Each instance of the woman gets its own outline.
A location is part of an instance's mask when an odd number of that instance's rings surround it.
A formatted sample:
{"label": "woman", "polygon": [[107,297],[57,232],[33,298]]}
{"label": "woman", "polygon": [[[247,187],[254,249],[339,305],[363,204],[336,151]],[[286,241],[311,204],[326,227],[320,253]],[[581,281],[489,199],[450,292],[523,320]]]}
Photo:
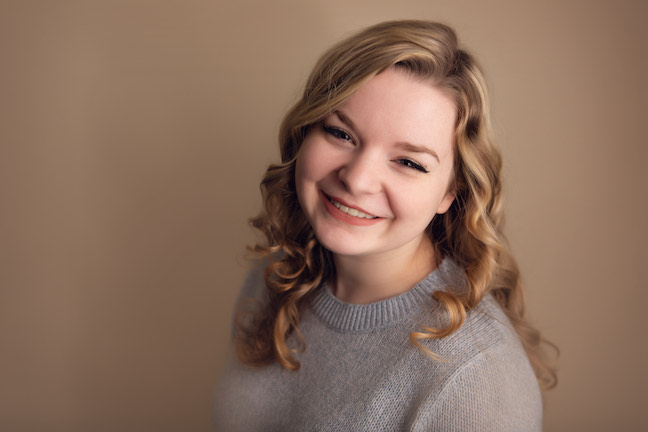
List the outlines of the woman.
{"label": "woman", "polygon": [[445,25],[419,21],[398,21],[375,25],[337,44],[322,57],[309,78],[303,96],[285,117],[280,134],[282,164],[269,167],[262,183],[265,211],[252,222],[267,237],[267,243],[253,248],[266,258],[263,267],[249,274],[240,297],[256,299],[239,302],[234,339],[236,356],[221,378],[213,409],[217,430],[336,430],[541,431],[542,403],[539,388],[554,386],[555,375],[542,356],[540,335],[524,319],[519,274],[501,231],[501,159],[490,129],[486,88],[482,72],[469,54],[458,48],[455,33]]}

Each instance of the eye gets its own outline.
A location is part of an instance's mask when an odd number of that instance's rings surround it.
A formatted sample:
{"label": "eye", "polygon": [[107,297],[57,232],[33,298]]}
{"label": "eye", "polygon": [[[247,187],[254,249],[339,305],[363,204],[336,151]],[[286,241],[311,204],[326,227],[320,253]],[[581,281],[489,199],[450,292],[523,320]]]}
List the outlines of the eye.
{"label": "eye", "polygon": [[323,128],[326,133],[338,139],[340,139],[354,143],[353,142],[353,138],[347,133],[343,130],[336,127],[328,126],[323,124]]}
{"label": "eye", "polygon": [[429,173],[429,171],[427,170],[421,165],[409,159],[403,159],[405,158],[401,159],[398,159],[396,162],[406,167],[425,173]]}

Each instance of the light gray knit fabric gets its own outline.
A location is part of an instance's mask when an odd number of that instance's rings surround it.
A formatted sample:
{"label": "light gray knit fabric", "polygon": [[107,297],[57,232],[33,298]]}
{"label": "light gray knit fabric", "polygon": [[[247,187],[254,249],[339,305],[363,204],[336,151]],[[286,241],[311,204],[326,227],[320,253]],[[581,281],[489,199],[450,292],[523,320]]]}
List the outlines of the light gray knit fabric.
{"label": "light gray knit fabric", "polygon": [[[232,359],[222,375],[216,389],[213,408],[213,417],[216,431],[470,431],[524,432],[541,430],[542,404],[537,381],[520,342],[507,319],[495,301],[488,296],[470,313],[461,329],[445,339],[425,342],[427,347],[442,357],[442,361],[431,359],[409,342],[409,333],[439,322],[439,313],[430,294],[436,290],[450,290],[459,285],[460,270],[447,258],[439,268],[405,294],[370,305],[350,305],[337,300],[325,286],[320,287],[303,315],[300,327],[306,341],[306,350],[297,356],[302,365],[298,371],[288,371],[277,364],[257,369],[249,368]],[[260,270],[249,274],[242,291],[242,297],[256,296],[263,285]]]}

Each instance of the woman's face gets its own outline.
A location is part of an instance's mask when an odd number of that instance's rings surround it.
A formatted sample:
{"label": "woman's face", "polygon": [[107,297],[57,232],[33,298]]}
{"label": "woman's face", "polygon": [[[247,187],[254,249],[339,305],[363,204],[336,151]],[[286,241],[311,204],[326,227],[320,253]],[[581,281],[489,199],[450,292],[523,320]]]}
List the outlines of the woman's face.
{"label": "woman's face", "polygon": [[446,212],[454,198],[453,190],[449,190],[453,173],[453,142],[456,108],[452,99],[433,86],[396,69],[391,68],[371,79],[344,104],[321,123],[313,126],[306,136],[298,154],[296,165],[296,185],[299,202],[319,241],[334,254],[354,256],[385,256],[419,246],[429,223],[436,214]]}

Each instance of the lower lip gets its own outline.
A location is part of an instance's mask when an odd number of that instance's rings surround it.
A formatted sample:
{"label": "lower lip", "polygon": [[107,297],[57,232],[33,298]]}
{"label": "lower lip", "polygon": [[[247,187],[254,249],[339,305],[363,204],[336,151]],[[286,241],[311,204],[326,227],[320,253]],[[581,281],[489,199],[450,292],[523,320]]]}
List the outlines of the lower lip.
{"label": "lower lip", "polygon": [[333,205],[327,196],[323,192],[321,194],[325,207],[332,216],[336,219],[343,222],[347,223],[351,225],[360,226],[367,226],[375,224],[382,220],[382,218],[375,218],[371,219],[363,218],[356,217],[343,212]]}

